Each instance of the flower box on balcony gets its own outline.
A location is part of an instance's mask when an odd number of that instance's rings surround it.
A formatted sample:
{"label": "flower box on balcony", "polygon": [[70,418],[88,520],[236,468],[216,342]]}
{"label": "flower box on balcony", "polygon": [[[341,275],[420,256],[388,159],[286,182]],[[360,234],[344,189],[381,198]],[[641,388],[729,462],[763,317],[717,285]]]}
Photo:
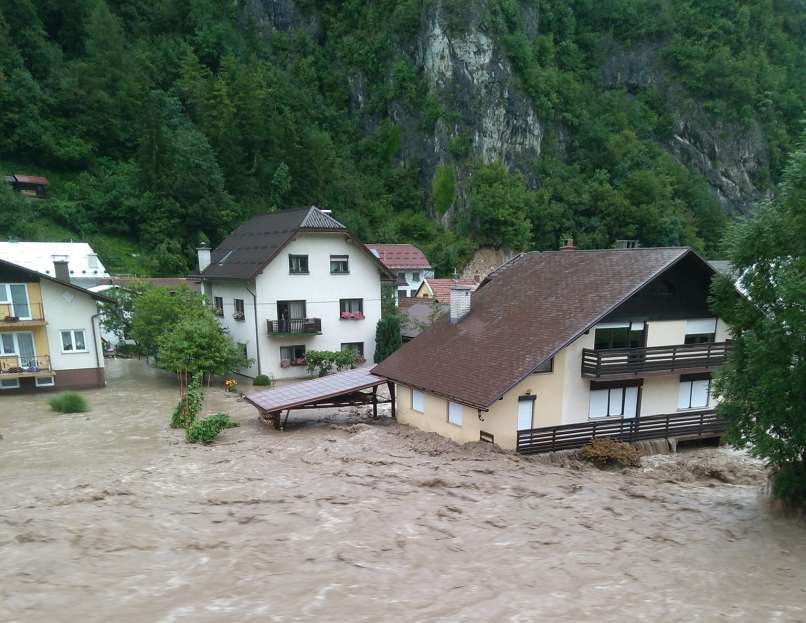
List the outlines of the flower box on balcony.
{"label": "flower box on balcony", "polygon": [[341,319],[350,320],[360,320],[364,319],[364,313],[359,311],[357,312],[341,312],[340,317]]}
{"label": "flower box on balcony", "polygon": [[285,359],[281,360],[281,368],[287,368],[291,365],[290,364],[289,360]]}
{"label": "flower box on balcony", "polygon": [[304,357],[298,357],[295,361],[295,365],[296,365],[300,366],[305,365],[306,362]]}

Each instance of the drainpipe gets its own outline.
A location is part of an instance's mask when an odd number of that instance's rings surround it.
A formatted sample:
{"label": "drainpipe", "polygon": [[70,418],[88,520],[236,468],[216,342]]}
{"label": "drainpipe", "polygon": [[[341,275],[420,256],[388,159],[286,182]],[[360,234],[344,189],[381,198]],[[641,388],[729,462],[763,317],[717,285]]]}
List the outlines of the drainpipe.
{"label": "drainpipe", "polygon": [[[100,317],[101,313],[102,312],[98,312],[91,317],[91,322],[93,338],[94,350],[96,362],[96,375],[99,375],[101,367],[100,364],[100,360],[98,350],[98,342],[96,330],[96,319]],[[106,386],[105,374],[104,377],[104,382],[103,386]]]}
{"label": "drainpipe", "polygon": [[250,290],[247,282],[246,289],[253,297],[253,304],[255,324],[256,350],[257,374],[260,376],[261,372],[260,345],[259,344],[259,332],[258,319],[257,308],[256,293]]}

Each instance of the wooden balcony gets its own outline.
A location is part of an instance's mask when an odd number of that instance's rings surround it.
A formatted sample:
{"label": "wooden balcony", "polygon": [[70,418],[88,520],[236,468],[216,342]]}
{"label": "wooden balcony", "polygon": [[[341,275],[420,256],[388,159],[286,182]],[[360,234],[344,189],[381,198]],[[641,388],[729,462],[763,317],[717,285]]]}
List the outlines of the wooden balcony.
{"label": "wooden balcony", "polygon": [[0,328],[15,328],[41,326],[46,324],[43,307],[42,303],[29,303],[25,305],[6,303],[0,304]]}
{"label": "wooden balcony", "polygon": [[708,371],[725,363],[730,349],[730,342],[713,342],[715,343],[690,344],[639,348],[609,349],[600,350],[582,349],[582,376],[590,378],[616,380],[651,374],[662,374],[680,371],[685,372]]}
{"label": "wooden balcony", "polygon": [[0,357],[0,380],[5,379],[38,378],[45,378],[52,377],[53,373],[49,356],[29,357],[24,357],[16,355],[4,355]]}
{"label": "wooden balcony", "polygon": [[698,410],[629,418],[608,418],[575,424],[521,430],[517,432],[516,448],[519,453],[526,454],[542,453],[581,448],[595,438],[610,438],[626,442],[631,442],[654,439],[667,439],[673,437],[691,439],[720,437],[727,427],[726,422],[719,417],[714,410]]}
{"label": "wooden balcony", "polygon": [[321,326],[321,318],[307,318],[303,319],[279,320],[267,320],[269,336],[277,337],[292,336],[317,335],[322,333]]}

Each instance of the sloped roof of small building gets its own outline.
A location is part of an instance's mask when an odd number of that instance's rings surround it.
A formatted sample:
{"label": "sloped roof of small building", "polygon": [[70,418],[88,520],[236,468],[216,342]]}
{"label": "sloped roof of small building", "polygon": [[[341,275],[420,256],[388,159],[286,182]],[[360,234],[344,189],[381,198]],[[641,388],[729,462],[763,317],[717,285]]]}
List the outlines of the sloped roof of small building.
{"label": "sloped roof of small building", "polygon": [[[68,267],[71,278],[109,278],[108,274],[100,259],[90,245],[85,242],[51,242],[1,241],[0,246],[0,259],[5,260],[49,276],[55,276],[54,269],[54,259],[65,259],[68,263]],[[96,266],[90,266],[90,258],[95,258]]]}
{"label": "sloped roof of small building", "polygon": [[48,186],[49,182],[47,178],[43,176],[39,176],[25,175],[16,174],[12,176],[16,182],[27,184],[41,185]]}
{"label": "sloped roof of small building", "polygon": [[[254,278],[299,232],[342,232],[348,236],[352,236],[346,226],[314,206],[303,208],[293,209],[258,215],[238,227],[211,252],[211,264],[201,272],[201,276],[207,278],[232,279],[246,280]],[[378,265],[383,271],[387,271],[380,261],[361,244],[360,246]]]}
{"label": "sloped roof of small building", "polygon": [[431,265],[423,252],[418,248],[411,244],[399,244],[373,243],[366,245],[380,260],[384,265],[393,270],[408,269],[430,269]]}
{"label": "sloped roof of small building", "polygon": [[432,278],[424,280],[416,294],[417,298],[431,298],[427,296],[420,297],[421,293],[428,289],[433,293],[433,297],[439,302],[446,305],[450,304],[450,290],[455,285],[470,287],[471,289],[475,289],[479,284],[473,279]]}
{"label": "sloped roof of small building", "polygon": [[73,283],[61,281],[53,277],[12,262],[0,258],[0,273],[6,274],[21,282],[26,282],[29,280],[38,282],[43,279],[60,285],[86,295],[98,301],[115,304],[114,300],[97,291],[81,287]]}
{"label": "sloped roof of small building", "polygon": [[451,324],[447,315],[437,320],[434,325],[373,369],[374,374],[478,408],[486,409],[539,366],[656,278],[688,256],[699,269],[713,275],[713,269],[689,248],[639,248],[581,251],[532,252],[520,255],[490,274],[472,296],[471,311],[460,323]]}

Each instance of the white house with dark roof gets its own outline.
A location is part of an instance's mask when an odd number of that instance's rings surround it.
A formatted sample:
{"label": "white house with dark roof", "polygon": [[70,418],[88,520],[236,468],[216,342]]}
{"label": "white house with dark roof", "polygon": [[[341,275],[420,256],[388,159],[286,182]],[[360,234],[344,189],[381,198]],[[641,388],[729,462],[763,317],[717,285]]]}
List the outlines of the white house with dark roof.
{"label": "white house with dark roof", "polygon": [[305,353],[314,350],[354,350],[362,360],[373,361],[376,325],[381,316],[381,282],[394,282],[394,276],[342,223],[315,207],[258,215],[240,226],[213,250],[199,248],[199,273],[203,289],[221,323],[254,363],[239,373],[252,378],[259,374],[267,374],[279,379],[306,377]]}
{"label": "white house with dark roof", "polygon": [[474,293],[468,285],[455,284],[450,293],[450,312],[373,369],[373,373],[395,383],[399,421],[464,442],[489,441],[506,448],[527,452],[578,447],[592,436],[616,436],[626,440],[717,435],[724,425],[715,415],[711,383],[712,371],[725,362],[730,348],[728,326],[709,309],[708,296],[714,268],[688,248],[637,248],[582,251],[571,249],[519,255],[489,275]]}

